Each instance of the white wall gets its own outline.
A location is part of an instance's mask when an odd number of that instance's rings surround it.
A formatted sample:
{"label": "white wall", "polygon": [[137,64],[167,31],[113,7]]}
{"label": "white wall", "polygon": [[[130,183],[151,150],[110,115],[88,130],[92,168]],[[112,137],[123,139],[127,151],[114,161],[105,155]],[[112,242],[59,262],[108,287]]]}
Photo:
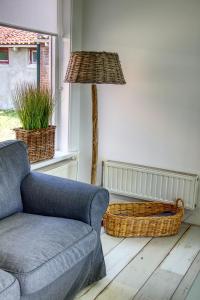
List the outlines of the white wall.
{"label": "white wall", "polygon": [[57,0],[34,0],[35,1],[29,0],[1,0],[0,19],[0,23],[6,25],[17,26],[17,27],[29,29],[41,32],[57,33]]}
{"label": "white wall", "polygon": [[[98,86],[99,102],[100,134],[100,147],[99,160],[107,159],[123,161],[183,171],[200,172],[200,86],[199,82],[200,76],[200,41],[199,36],[200,20],[199,16],[200,6],[200,1],[192,0],[170,0],[166,1],[158,0],[84,0],[83,13],[82,49],[88,50],[118,51],[127,83],[125,86],[104,85]],[[81,87],[80,116],[80,171],[79,176],[81,180],[89,181],[90,172],[91,146],[91,98],[89,84]]]}

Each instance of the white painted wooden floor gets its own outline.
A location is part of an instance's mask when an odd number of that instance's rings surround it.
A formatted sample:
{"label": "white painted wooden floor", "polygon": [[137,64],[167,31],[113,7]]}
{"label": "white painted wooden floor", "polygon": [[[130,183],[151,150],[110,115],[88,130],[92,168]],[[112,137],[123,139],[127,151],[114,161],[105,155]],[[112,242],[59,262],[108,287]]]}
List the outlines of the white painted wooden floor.
{"label": "white painted wooden floor", "polygon": [[137,300],[166,300],[170,299],[175,300],[200,300],[200,227],[182,223],[180,231],[178,235],[170,237],[158,238],[129,238],[125,239],[112,237],[102,232],[102,239],[103,247],[107,269],[107,276],[98,282],[81,291],[76,298],[80,300],[128,300],[132,299]]}

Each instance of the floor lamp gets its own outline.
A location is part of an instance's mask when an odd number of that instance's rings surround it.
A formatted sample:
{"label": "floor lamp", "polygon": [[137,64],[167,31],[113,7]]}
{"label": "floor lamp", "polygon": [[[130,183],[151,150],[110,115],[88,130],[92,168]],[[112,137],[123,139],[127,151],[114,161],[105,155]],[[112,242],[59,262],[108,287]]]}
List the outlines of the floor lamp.
{"label": "floor lamp", "polygon": [[91,84],[92,100],[92,156],[91,179],[91,183],[96,184],[97,167],[98,157],[98,109],[97,88],[96,84],[125,84],[125,80],[123,74],[120,63],[119,58],[117,53],[105,52],[95,52],[77,51],[72,53],[69,62],[65,79],[65,82],[72,83],[80,83]]}

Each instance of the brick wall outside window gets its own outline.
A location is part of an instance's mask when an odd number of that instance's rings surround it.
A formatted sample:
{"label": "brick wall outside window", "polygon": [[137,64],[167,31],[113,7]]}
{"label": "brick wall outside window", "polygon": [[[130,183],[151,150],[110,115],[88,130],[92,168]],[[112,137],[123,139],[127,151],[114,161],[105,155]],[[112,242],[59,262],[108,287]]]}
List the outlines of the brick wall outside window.
{"label": "brick wall outside window", "polygon": [[41,44],[40,47],[40,86],[44,88],[50,88],[50,80],[49,76],[50,72],[49,57],[49,47],[44,44]]}

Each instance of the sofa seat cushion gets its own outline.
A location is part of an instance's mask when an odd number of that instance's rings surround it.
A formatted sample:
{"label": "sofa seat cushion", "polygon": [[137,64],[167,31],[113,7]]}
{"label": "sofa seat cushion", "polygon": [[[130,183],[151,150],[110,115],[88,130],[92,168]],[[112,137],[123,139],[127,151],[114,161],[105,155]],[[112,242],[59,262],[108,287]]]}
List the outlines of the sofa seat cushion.
{"label": "sofa seat cushion", "polygon": [[82,222],[70,219],[59,218],[46,216],[35,215],[23,213],[17,213],[0,221],[0,268],[12,273],[19,281],[22,295],[33,293],[43,288],[55,280],[65,272],[73,267],[93,251],[96,245],[97,239],[96,232],[88,225]]}
{"label": "sofa seat cushion", "polygon": [[0,300],[16,300],[20,299],[20,291],[19,284],[16,278],[10,274],[2,270],[0,270]]}

